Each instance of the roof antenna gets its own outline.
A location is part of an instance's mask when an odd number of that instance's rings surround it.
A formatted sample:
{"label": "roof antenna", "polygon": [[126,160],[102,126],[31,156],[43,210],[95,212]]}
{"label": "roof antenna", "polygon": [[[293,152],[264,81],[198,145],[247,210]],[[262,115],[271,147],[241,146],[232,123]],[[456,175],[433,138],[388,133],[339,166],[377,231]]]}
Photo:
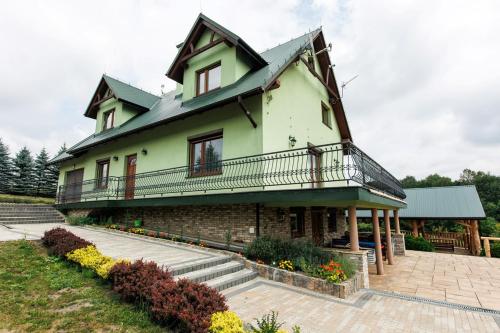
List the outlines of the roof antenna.
{"label": "roof antenna", "polygon": [[202,0],[199,0],[200,12],[200,13],[204,12],[202,10]]}
{"label": "roof antenna", "polygon": [[316,51],[316,56],[324,52],[331,52],[332,48],[332,43],[329,43],[324,49],[320,50],[317,53]]}
{"label": "roof antenna", "polygon": [[341,98],[343,98],[343,92],[346,86],[351,82],[356,79],[359,75],[356,75],[349,80],[345,82],[342,82],[341,87]]}

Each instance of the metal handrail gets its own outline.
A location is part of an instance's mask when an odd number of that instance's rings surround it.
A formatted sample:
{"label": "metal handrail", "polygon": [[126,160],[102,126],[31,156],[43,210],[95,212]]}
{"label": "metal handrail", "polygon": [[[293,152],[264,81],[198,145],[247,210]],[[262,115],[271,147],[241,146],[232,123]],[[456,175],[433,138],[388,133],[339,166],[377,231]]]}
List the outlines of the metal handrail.
{"label": "metal handrail", "polygon": [[[58,203],[93,200],[128,199],[158,195],[240,189],[245,188],[263,188],[281,186],[285,188],[294,185],[303,186],[310,183],[312,187],[324,187],[333,182],[345,182],[347,186],[354,185],[374,189],[404,199],[405,194],[399,181],[387,171],[352,143],[348,142],[308,147],[229,159],[193,166],[183,166],[141,173],[132,176],[112,177],[88,180],[82,182],[59,186],[57,198]],[[320,164],[315,163],[313,156],[320,156]],[[107,186],[100,186],[103,182]]]}

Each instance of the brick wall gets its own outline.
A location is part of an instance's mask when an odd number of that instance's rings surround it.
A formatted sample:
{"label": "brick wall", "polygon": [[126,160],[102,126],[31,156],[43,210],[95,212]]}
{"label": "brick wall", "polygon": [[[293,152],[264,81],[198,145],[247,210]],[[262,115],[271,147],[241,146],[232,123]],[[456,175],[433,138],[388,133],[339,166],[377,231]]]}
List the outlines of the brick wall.
{"label": "brick wall", "polygon": [[[240,204],[236,205],[188,206],[162,207],[151,207],[120,209],[114,209],[107,214],[112,214],[113,223],[131,225],[136,218],[143,221],[144,228],[163,231],[203,239],[218,241],[225,241],[225,236],[227,232],[231,233],[232,242],[251,242],[256,236],[256,204]],[[289,208],[267,207],[260,204],[260,234],[288,240],[291,236]],[[337,233],[329,233],[326,209],[323,209],[323,219],[324,239],[326,243],[333,237],[337,237],[344,234],[346,226],[343,210],[337,209]],[[307,207],[305,211],[305,238],[312,239],[311,207]],[[75,210],[67,212],[70,215],[87,215],[90,211]]]}

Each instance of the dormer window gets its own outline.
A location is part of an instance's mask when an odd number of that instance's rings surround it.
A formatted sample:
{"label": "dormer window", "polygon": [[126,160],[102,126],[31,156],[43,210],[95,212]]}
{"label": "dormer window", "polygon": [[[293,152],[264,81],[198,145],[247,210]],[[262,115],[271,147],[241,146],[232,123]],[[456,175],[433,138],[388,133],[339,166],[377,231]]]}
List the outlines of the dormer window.
{"label": "dormer window", "polygon": [[114,127],[114,116],[115,110],[113,109],[109,111],[108,111],[103,114],[103,130],[105,130],[110,129]]}
{"label": "dormer window", "polygon": [[196,85],[196,96],[201,95],[210,91],[220,88],[221,84],[221,66],[220,62],[218,62],[202,69],[196,72],[196,78],[197,76]]}

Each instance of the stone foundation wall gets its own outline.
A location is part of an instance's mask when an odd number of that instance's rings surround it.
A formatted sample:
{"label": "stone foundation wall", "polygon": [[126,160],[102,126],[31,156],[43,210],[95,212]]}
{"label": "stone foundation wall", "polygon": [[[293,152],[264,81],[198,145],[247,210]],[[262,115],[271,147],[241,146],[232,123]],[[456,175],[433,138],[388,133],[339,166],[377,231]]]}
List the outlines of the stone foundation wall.
{"label": "stone foundation wall", "polygon": [[[237,204],[235,205],[187,206],[161,207],[140,207],[136,208],[104,210],[81,209],[68,211],[68,216],[83,216],[104,214],[111,217],[114,224],[132,225],[134,220],[139,219],[143,222],[144,228],[197,238],[222,242],[226,242],[226,233],[230,232],[232,243],[247,243],[253,241],[257,235],[256,224],[256,204]],[[268,235],[276,238],[291,239],[290,215],[290,208],[270,207],[259,205],[260,231],[261,236]],[[337,232],[328,232],[328,218],[326,208],[321,208],[323,215],[323,239],[325,244],[329,243],[332,238],[337,238],[344,234],[346,229],[346,220],[342,209],[337,209]],[[311,207],[306,207],[304,214],[305,231],[303,238],[312,239]]]}

